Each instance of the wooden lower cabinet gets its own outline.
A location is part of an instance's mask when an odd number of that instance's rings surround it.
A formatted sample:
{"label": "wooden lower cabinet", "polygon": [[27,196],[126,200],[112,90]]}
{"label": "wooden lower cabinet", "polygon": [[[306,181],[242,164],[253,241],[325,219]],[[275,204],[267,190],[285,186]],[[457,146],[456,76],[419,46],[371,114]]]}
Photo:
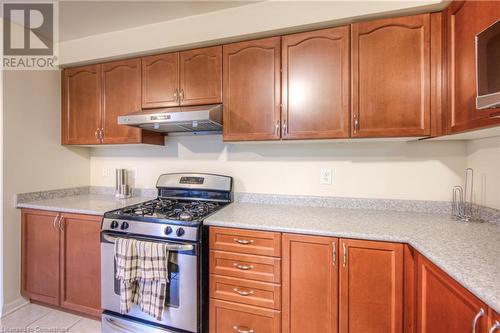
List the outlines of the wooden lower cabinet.
{"label": "wooden lower cabinet", "polygon": [[338,239],[328,237],[308,236],[292,234],[283,234],[282,240],[283,248],[283,302],[282,325],[284,333],[321,332],[338,332],[338,264],[337,247]]}
{"label": "wooden lower cabinet", "polygon": [[59,248],[60,234],[59,230],[55,225],[55,221],[59,215],[55,212],[28,210],[22,210],[21,244],[22,262],[22,273],[21,294],[30,299],[54,305],[58,305],[60,292],[59,283],[59,266],[60,246]]}
{"label": "wooden lower cabinet", "polygon": [[[486,305],[435,265],[407,244],[270,232],[210,227],[210,333],[276,333],[314,333],[319,332],[366,333],[500,333],[500,315]],[[257,244],[263,245],[266,253],[272,254],[281,253],[282,258],[256,255],[260,248]],[[228,245],[235,239],[248,241],[248,247]],[[471,328],[476,317],[475,331]],[[281,271],[275,266],[281,262]]]}
{"label": "wooden lower cabinet", "polygon": [[418,269],[417,304],[417,332],[422,333],[439,333],[443,332],[466,333],[471,333],[474,320],[477,316],[477,320],[475,332],[478,333],[486,332],[487,320],[487,313],[488,307],[467,290],[461,286],[436,266],[427,259],[418,254],[417,264]]}
{"label": "wooden lower cabinet", "polygon": [[101,294],[100,289],[101,281],[100,258],[100,226],[102,217],[96,216],[69,214],[64,214],[61,223],[63,230],[60,245],[61,258],[60,267],[61,297],[60,302],[62,307],[96,316],[99,316],[101,312]]}
{"label": "wooden lower cabinet", "polygon": [[281,333],[280,311],[278,311],[240,304],[216,300],[210,300],[210,333],[256,333],[260,332],[265,333]]}
{"label": "wooden lower cabinet", "polygon": [[21,294],[29,299],[57,306],[96,317],[100,316],[101,311],[100,304],[100,224],[102,217],[89,215],[69,214],[28,209],[22,209],[22,281]]}

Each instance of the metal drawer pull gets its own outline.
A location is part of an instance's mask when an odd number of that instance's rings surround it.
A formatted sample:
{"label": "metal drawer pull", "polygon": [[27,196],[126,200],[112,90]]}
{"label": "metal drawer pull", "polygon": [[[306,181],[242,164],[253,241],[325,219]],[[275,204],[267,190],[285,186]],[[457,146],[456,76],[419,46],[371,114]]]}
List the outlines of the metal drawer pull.
{"label": "metal drawer pull", "polygon": [[58,228],[63,231],[64,231],[63,215],[61,213],[58,223]]}
{"label": "metal drawer pull", "polygon": [[342,243],[343,257],[343,267],[346,267],[347,261],[347,254],[345,242]]}
{"label": "metal drawer pull", "polygon": [[332,255],[333,259],[333,266],[337,265],[336,264],[336,259],[337,255],[336,244],[335,242],[332,243],[333,247],[333,251]]}
{"label": "metal drawer pull", "polygon": [[234,238],[234,241],[238,243],[243,245],[247,245],[255,242],[252,240],[247,240]]}
{"label": "metal drawer pull", "polygon": [[61,214],[57,214],[53,221],[53,224],[54,228],[58,229],[58,226],[56,225],[58,222],[60,215]]}
{"label": "metal drawer pull", "polygon": [[252,265],[244,265],[236,263],[232,264],[237,268],[241,270],[250,270],[254,268],[254,266]]}
{"label": "metal drawer pull", "polygon": [[493,333],[498,330],[500,329],[500,323],[499,321],[495,321],[494,324],[493,324],[488,332],[489,333]]}
{"label": "metal drawer pull", "polygon": [[254,333],[254,330],[244,326],[234,326],[233,328],[236,332],[241,333]]}
{"label": "metal drawer pull", "polygon": [[472,333],[476,333],[476,330],[477,324],[480,318],[484,316],[485,312],[484,309],[481,308],[480,310],[474,318],[473,320],[472,327]]}
{"label": "metal drawer pull", "polygon": [[235,288],[232,290],[242,296],[248,296],[253,294],[254,292],[252,290],[246,291],[239,290],[238,288]]}

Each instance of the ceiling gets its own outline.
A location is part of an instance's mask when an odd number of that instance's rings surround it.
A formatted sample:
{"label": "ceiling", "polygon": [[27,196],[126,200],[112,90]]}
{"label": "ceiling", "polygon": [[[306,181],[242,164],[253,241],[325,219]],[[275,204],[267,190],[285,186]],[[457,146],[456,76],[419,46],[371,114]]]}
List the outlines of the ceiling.
{"label": "ceiling", "polygon": [[82,38],[93,35],[127,29],[150,24],[221,10],[234,7],[243,6],[257,1],[135,1],[59,1],[59,41],[65,41]]}

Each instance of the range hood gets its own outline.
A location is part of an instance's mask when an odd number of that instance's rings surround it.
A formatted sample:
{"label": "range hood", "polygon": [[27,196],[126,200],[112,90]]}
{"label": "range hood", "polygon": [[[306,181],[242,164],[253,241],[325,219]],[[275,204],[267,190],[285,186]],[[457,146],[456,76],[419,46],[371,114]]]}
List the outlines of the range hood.
{"label": "range hood", "polygon": [[127,125],[141,128],[147,130],[164,133],[195,132],[220,132],[222,129],[222,104],[209,105],[182,107],[173,107],[169,108],[144,110],[126,115],[118,116],[118,125]]}

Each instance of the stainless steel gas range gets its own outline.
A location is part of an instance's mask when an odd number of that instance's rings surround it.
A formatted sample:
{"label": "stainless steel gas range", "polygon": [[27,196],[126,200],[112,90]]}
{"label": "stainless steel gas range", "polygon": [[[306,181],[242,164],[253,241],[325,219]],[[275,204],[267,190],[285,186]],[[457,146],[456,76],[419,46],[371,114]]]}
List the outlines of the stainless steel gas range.
{"label": "stainless steel gas range", "polygon": [[[157,182],[158,198],[149,201],[106,213],[103,220],[101,230],[101,282],[103,315],[102,320],[102,333],[121,332],[147,333],[156,332],[206,332],[208,317],[208,249],[207,233],[202,226],[203,219],[226,205],[232,201],[232,177],[219,175],[191,173],[171,173],[160,176]],[[120,314],[120,285],[115,276],[114,242],[117,237],[127,237],[156,242],[168,242],[169,256],[169,283],[167,289],[164,314],[161,320],[157,320],[140,311],[135,305],[128,314]]]}

